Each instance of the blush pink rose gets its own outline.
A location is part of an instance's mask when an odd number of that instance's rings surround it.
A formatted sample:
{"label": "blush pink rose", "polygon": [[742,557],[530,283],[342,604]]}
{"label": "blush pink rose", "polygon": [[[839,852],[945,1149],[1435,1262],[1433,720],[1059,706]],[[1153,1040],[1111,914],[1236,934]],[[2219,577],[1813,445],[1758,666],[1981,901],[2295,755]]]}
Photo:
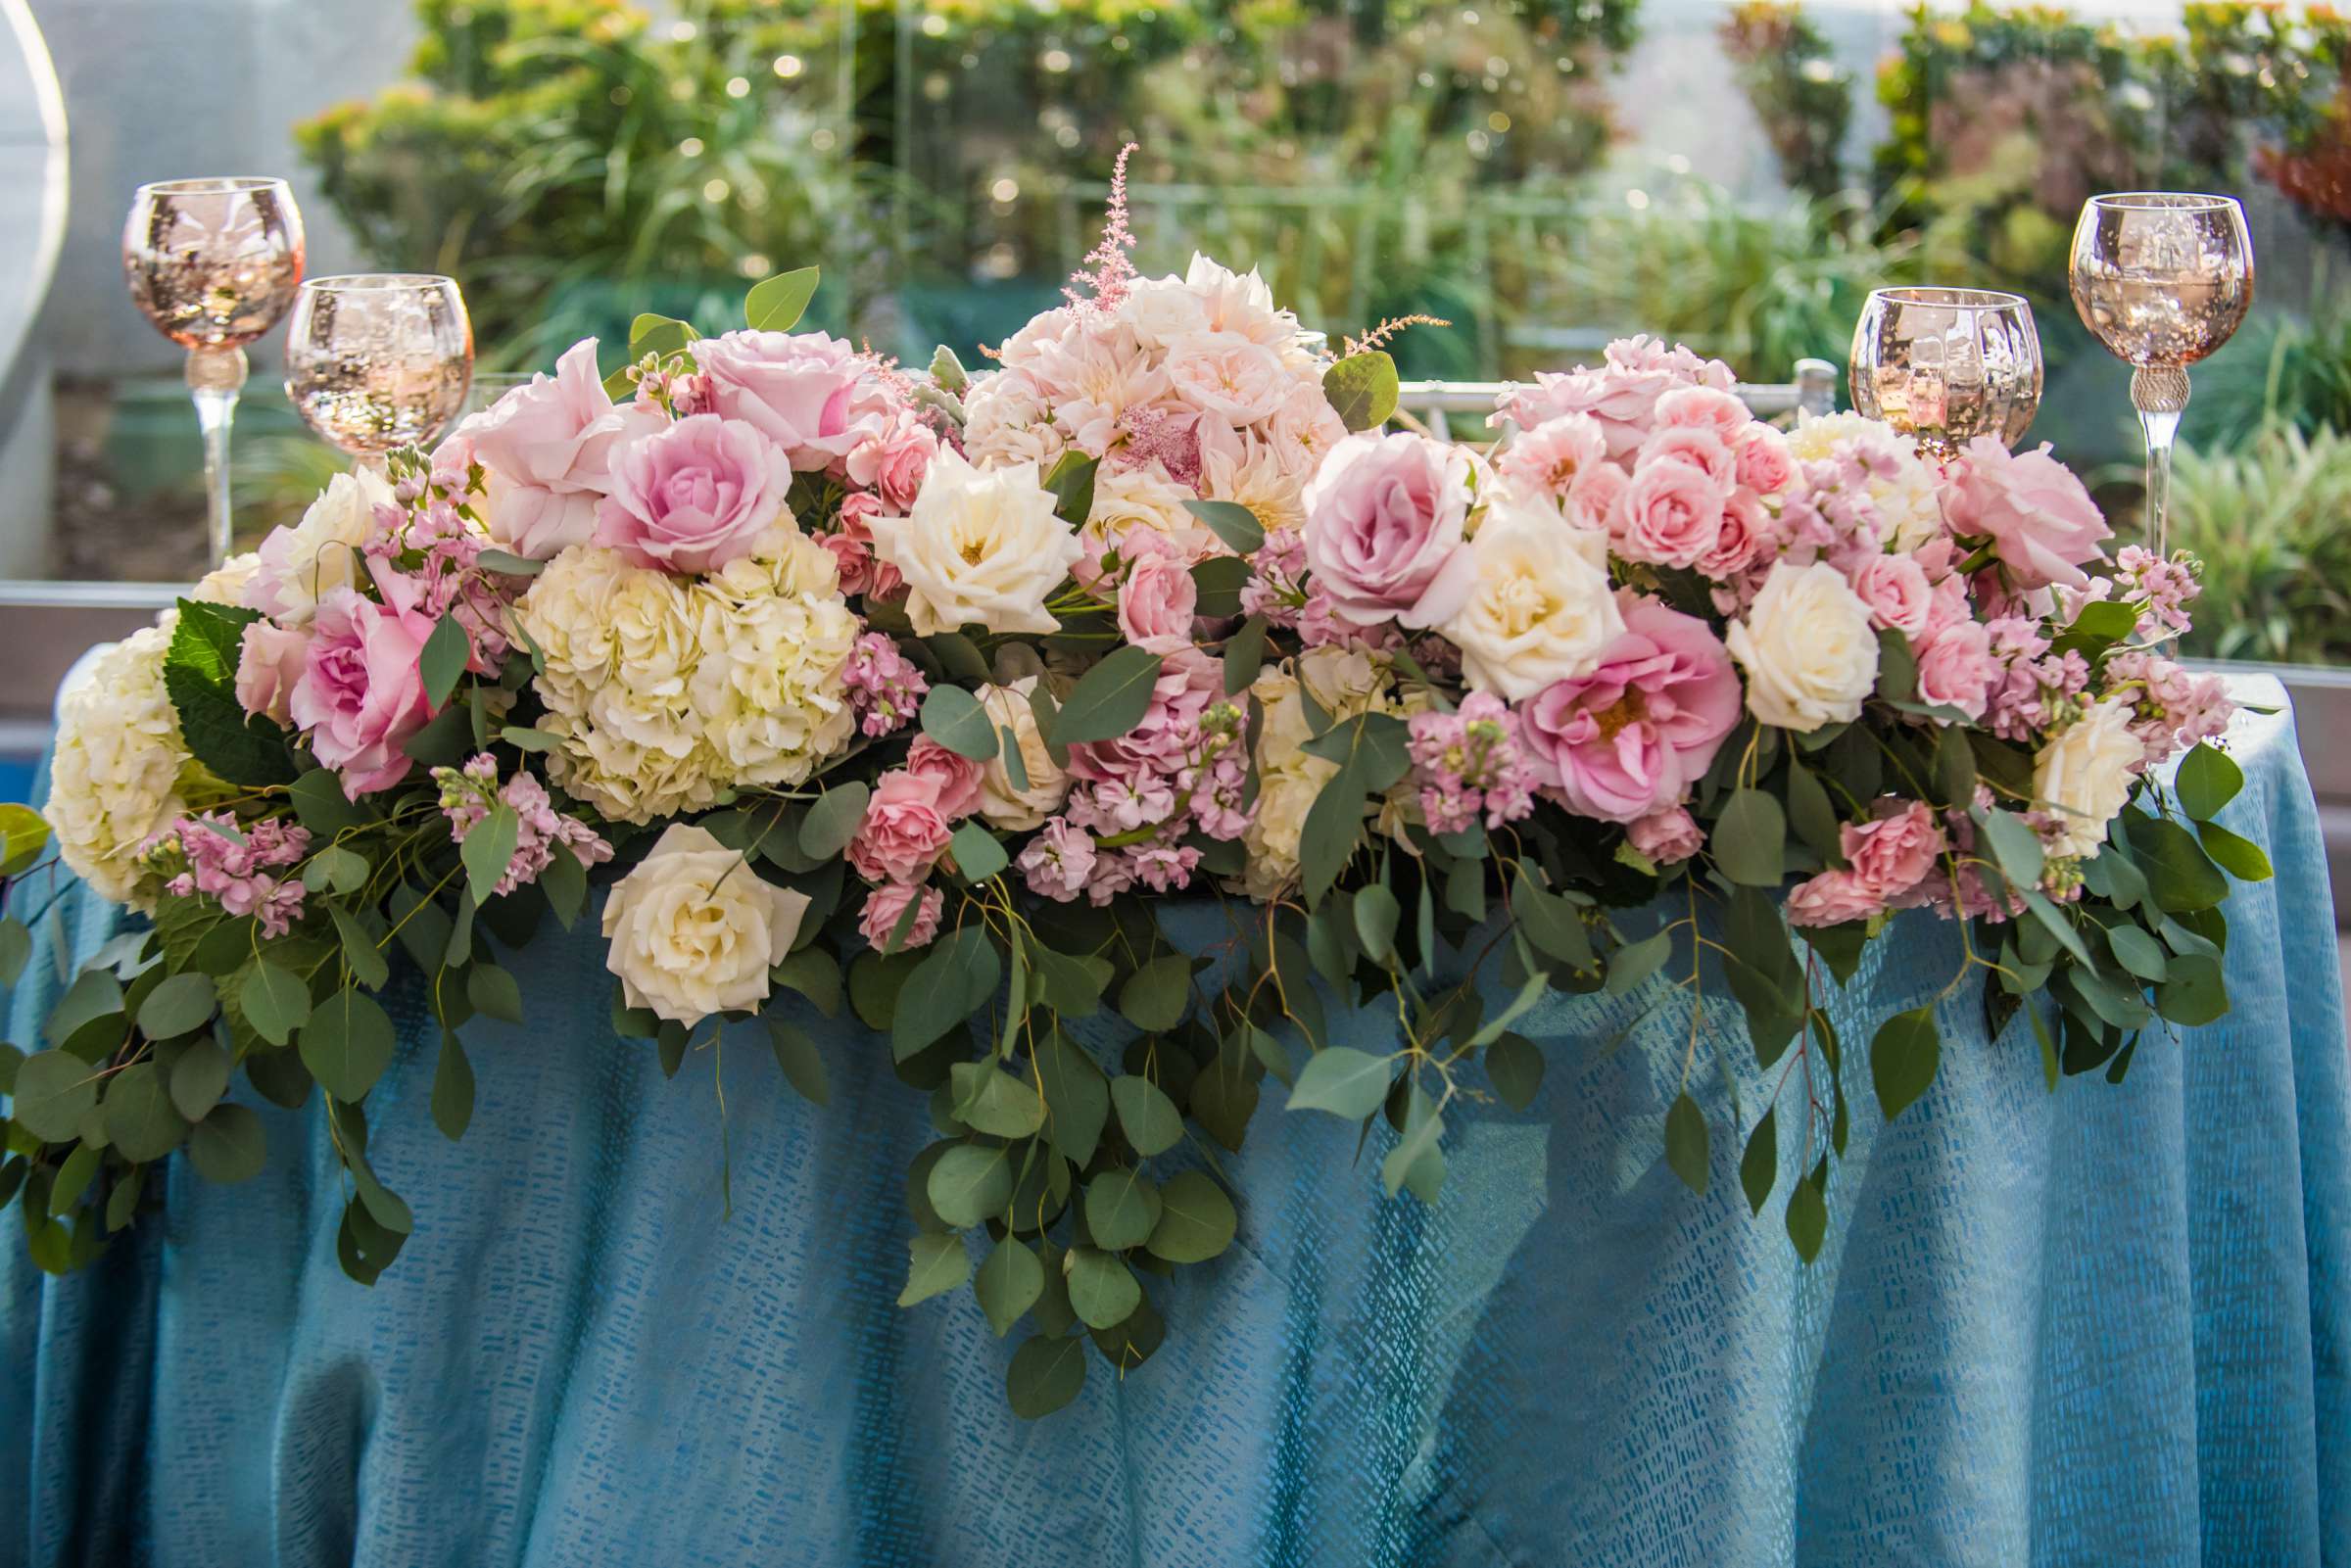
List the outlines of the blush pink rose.
{"label": "blush pink rose", "polygon": [[1581,414],[1593,418],[1603,433],[1609,458],[1624,459],[1637,450],[1651,431],[1656,400],[1676,384],[1670,373],[1609,370],[1537,373],[1535,388],[1517,390],[1502,410],[1526,428],[1562,415]]}
{"label": "blush pink rose", "polygon": [[442,448],[456,447],[485,468],[485,524],[500,546],[526,558],[542,559],[591,539],[615,450],[634,438],[651,433],[664,422],[658,410],[639,404],[614,405],[597,371],[597,341],[591,338],[575,345],[559,358],[555,376],[537,375],[458,425]]}
{"label": "blush pink rose", "polygon": [[1630,484],[1629,475],[1620,467],[1605,463],[1581,471],[1570,487],[1565,499],[1564,514],[1569,524],[1584,529],[1608,533],[1613,540],[1621,535],[1623,498]]}
{"label": "blush pink rose", "polygon": [[379,572],[389,602],[377,603],[347,588],[334,590],[319,603],[302,676],[287,698],[290,717],[309,737],[318,762],[338,773],[348,799],[392,786],[408,775],[412,763],[402,747],[430,718],[420,672],[420,656],[435,621],[415,606],[414,583]]}
{"label": "blush pink rose", "polygon": [[930,945],[937,935],[943,904],[942,894],[936,887],[915,882],[888,882],[871,890],[860,915],[859,931],[875,950],[888,950],[910,904],[917,909],[911,924],[897,939],[896,951],[909,951]]}
{"label": "blush pink rose", "polygon": [[[1184,559],[1174,548],[1145,546],[1128,569],[1118,591],[1117,621],[1128,641],[1150,652],[1167,654],[1192,645],[1191,629],[1197,606],[1197,586]],[[1138,531],[1127,541],[1129,547],[1142,546],[1144,540],[1161,538]]]}
{"label": "blush pink rose", "polygon": [[2088,581],[2080,563],[2095,558],[2111,531],[2080,478],[2053,457],[2046,444],[2033,451],[2013,454],[1995,438],[1982,435],[1970,441],[1950,468],[1943,499],[1944,519],[1954,534],[1990,536],[1994,551],[2023,588],[2058,585],[2080,589]]}
{"label": "blush pink rose", "polygon": [[[1726,496],[1736,484],[1736,458],[1730,447],[1708,426],[1668,426],[1657,429],[1643,445],[1632,466],[1636,478],[1642,469],[1656,462],[1679,461],[1703,470]],[[1708,389],[1683,389],[1702,392]]]}
{"label": "blush pink rose", "polygon": [[846,473],[851,482],[876,492],[885,510],[902,516],[911,508],[937,449],[937,438],[929,428],[911,419],[901,419],[885,428],[878,426],[847,454]]}
{"label": "blush pink rose", "polygon": [[709,401],[714,413],[751,425],[785,452],[793,470],[812,471],[836,468],[870,432],[860,423],[866,368],[850,345],[821,332],[790,333],[740,330],[696,343],[696,358],[709,382]]}
{"label": "blush pink rose", "polygon": [[1629,560],[1677,567],[1692,566],[1713,548],[1720,531],[1726,498],[1724,488],[1703,468],[1674,458],[1647,463],[1633,473],[1616,511],[1621,526],[1613,529],[1619,553]]}
{"label": "blush pink rose", "polygon": [[968,816],[979,806],[985,765],[950,750],[928,736],[918,736],[912,742],[904,765],[905,772],[936,784],[938,809],[950,823]]}
{"label": "blush pink rose", "polygon": [[1790,891],[1786,903],[1786,915],[1790,925],[1797,927],[1827,927],[1866,919],[1882,912],[1885,906],[1850,871],[1829,870],[1802,881]]}
{"label": "blush pink rose", "polygon": [[781,449],[748,424],[703,414],[683,419],[621,450],[613,459],[609,493],[600,505],[595,543],[615,548],[635,564],[684,575],[712,571],[745,555],[786,506],[792,472]]}
{"label": "blush pink rose", "polygon": [[1941,628],[1916,645],[1918,696],[1925,703],[1954,707],[1973,721],[1981,719],[1988,707],[1991,690],[2000,674],[2000,666],[1991,653],[1990,628],[1972,620],[1959,620]]}
{"label": "blush pink rose", "polygon": [[1555,498],[1564,498],[1581,475],[1607,462],[1607,437],[1598,422],[1587,414],[1569,414],[1554,418],[1520,434],[1494,459],[1497,471],[1534,493]]}
{"label": "blush pink rose", "polygon": [[1632,848],[1659,866],[1679,863],[1697,854],[1703,844],[1703,835],[1691,814],[1680,805],[1637,819],[1627,826],[1627,838]]}
{"label": "blush pink rose", "polygon": [[1366,431],[1337,444],[1302,494],[1307,561],[1315,583],[1343,617],[1365,627],[1395,619],[1410,627],[1426,627],[1449,619],[1468,594],[1471,566],[1463,542],[1469,499],[1470,456],[1461,448],[1415,434]]}
{"label": "blush pink rose", "polygon": [[302,631],[281,628],[264,618],[247,624],[242,635],[234,690],[238,702],[249,713],[264,717],[281,725],[289,723],[291,694],[307,668],[311,638]]}
{"label": "blush pink rose", "polygon": [[884,775],[875,787],[863,819],[845,853],[850,866],[869,882],[916,881],[927,875],[952,836],[947,818],[941,806],[939,780],[901,769]]}
{"label": "blush pink rose", "polygon": [[1868,823],[1842,825],[1840,832],[1841,848],[1859,889],[1885,906],[1894,906],[1917,889],[1933,871],[1945,847],[1944,833],[1932,809],[1922,802],[1910,801]]}
{"label": "blush pink rose", "polygon": [[1847,577],[1854,594],[1870,608],[1873,625],[1881,629],[1891,628],[1914,638],[1925,628],[1933,603],[1933,592],[1919,563],[1909,555],[1878,553],[1864,558]]}
{"label": "blush pink rose", "polygon": [[1944,628],[1972,619],[1973,612],[1966,579],[1953,572],[1935,582],[1930,607],[1921,631],[1920,640],[1932,638]]}
{"label": "blush pink rose", "polygon": [[1728,448],[1732,447],[1755,421],[1746,404],[1732,393],[1708,386],[1681,386],[1659,396],[1654,408],[1659,426],[1702,428],[1711,432]]}
{"label": "blush pink rose", "polygon": [[1521,737],[1535,774],[1571,811],[1594,819],[1629,823],[1677,806],[1708,766],[1742,712],[1741,685],[1729,655],[1705,622],[1652,599],[1628,596],[1620,602],[1626,631],[1607,646],[1592,675],[1555,683],[1537,693],[1520,710]]}
{"label": "blush pink rose", "polygon": [[1743,488],[1734,492],[1726,503],[1714,545],[1694,564],[1702,575],[1717,583],[1729,581],[1752,566],[1770,544],[1769,523],[1754,493]]}
{"label": "blush pink rose", "polygon": [[1785,495],[1796,487],[1799,475],[1796,461],[1784,435],[1773,427],[1757,422],[1750,422],[1736,445],[1736,476],[1740,484],[1764,497]]}

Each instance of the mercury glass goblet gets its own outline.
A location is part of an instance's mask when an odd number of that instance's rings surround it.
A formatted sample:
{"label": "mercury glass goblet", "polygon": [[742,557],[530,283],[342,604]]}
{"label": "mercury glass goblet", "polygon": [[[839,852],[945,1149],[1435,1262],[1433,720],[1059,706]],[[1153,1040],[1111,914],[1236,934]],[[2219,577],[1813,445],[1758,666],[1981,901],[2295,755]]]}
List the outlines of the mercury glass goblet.
{"label": "mercury glass goblet", "polygon": [[473,344],[469,321],[457,285],[448,277],[419,274],[351,274],[315,279],[301,286],[286,346],[286,392],[295,409],[321,439],[380,472],[384,453],[401,446],[427,445],[462,411],[472,376]]}
{"label": "mercury glass goblet", "polygon": [[1922,454],[1946,462],[1972,438],[1990,435],[2012,447],[2031,425],[2040,398],[2043,374],[2040,347],[2029,303],[2016,294],[1964,288],[1923,287],[1876,290],[1869,296],[1855,329],[1848,369],[1854,406],[1867,417],[1882,419],[1913,438]]}
{"label": "mercury glass goblet", "polygon": [[188,350],[185,374],[204,437],[211,560],[218,565],[231,550],[228,442],[235,404],[250,369],[243,346],[269,331],[293,304],[304,265],[305,243],[301,217],[285,181],[273,178],[228,177],[160,181],[139,186],[124,227],[121,258],[133,302],[160,331]]}
{"label": "mercury glass goblet", "polygon": [[2082,319],[2109,352],[2134,366],[2131,388],[2146,441],[2146,538],[2158,554],[2168,554],[2168,498],[2172,445],[2190,391],[2186,367],[2223,346],[2241,323],[2251,304],[2254,276],[2252,249],[2240,205],[2229,197],[2191,193],[2135,192],[2094,196],[2085,205],[2075,231],[2069,268],[2069,289]]}

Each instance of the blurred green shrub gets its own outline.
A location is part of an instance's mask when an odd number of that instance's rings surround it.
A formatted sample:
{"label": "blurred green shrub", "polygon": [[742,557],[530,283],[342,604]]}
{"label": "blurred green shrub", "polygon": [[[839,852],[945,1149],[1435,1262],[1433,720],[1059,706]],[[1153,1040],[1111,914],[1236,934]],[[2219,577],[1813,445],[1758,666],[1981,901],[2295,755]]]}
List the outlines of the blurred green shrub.
{"label": "blurred green shrub", "polygon": [[1842,156],[1852,117],[1852,76],[1836,64],[1827,41],[1797,0],[1739,0],[1717,31],[1718,40],[1773,150],[1784,185],[1821,199],[1835,196],[1845,185]]}
{"label": "blurred green shrub", "polygon": [[2327,664],[2351,658],[2351,437],[2327,427],[2311,434],[2278,424],[2235,451],[2178,449],[2172,495],[2172,544],[2201,557],[2204,587],[2185,650],[2198,656]]}

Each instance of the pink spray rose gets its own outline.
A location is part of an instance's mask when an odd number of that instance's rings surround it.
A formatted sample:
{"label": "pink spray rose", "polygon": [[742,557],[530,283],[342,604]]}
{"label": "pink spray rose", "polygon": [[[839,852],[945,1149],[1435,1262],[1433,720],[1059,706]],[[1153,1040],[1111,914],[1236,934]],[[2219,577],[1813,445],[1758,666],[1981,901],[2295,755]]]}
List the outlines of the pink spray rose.
{"label": "pink spray rose", "polygon": [[910,951],[931,944],[938,932],[944,897],[937,887],[912,881],[886,883],[871,890],[861,913],[859,925],[860,932],[875,950],[887,950],[910,904],[917,909],[909,927],[897,939],[897,951]]}
{"label": "pink spray rose", "polygon": [[1798,479],[1797,464],[1785,436],[1770,426],[1751,421],[1736,443],[1736,476],[1740,484],[1763,496],[1783,495],[1795,487]]}
{"label": "pink spray rose", "polygon": [[939,780],[902,769],[884,775],[872,792],[864,818],[845,853],[852,868],[869,882],[911,881],[926,876],[949,841],[951,833],[940,800]]}
{"label": "pink spray rose", "polygon": [[1944,833],[1932,809],[1923,802],[1910,801],[1894,810],[1892,801],[1886,804],[1887,814],[1863,824],[1844,824],[1840,830],[1841,849],[1859,887],[1869,896],[1890,907],[1906,900],[1933,872],[1945,846]]}
{"label": "pink spray rose", "polygon": [[1994,550],[2024,588],[2055,584],[2082,589],[2087,580],[2079,563],[2095,558],[2100,543],[2112,534],[2081,480],[2052,456],[2046,443],[2037,450],[2012,454],[1996,437],[1981,436],[1970,440],[1951,468],[1943,503],[1946,523],[1956,535],[1990,535]]}
{"label": "pink spray rose", "polygon": [[1632,848],[1659,866],[1679,863],[1697,854],[1703,844],[1703,834],[1686,808],[1677,806],[1634,820],[1627,828],[1627,839]]}
{"label": "pink spray rose", "polygon": [[1703,775],[1725,736],[1737,725],[1743,704],[1738,674],[1722,644],[1702,620],[1670,609],[1657,600],[1627,595],[1621,602],[1626,631],[1607,648],[1593,674],[1548,686],[1525,704],[1519,715],[1524,745],[1538,777],[1577,815],[1627,824],[1679,805],[1691,785]]}
{"label": "pink spray rose", "polygon": [[1814,876],[1791,889],[1786,902],[1786,915],[1790,925],[1798,927],[1826,927],[1868,918],[1881,912],[1885,906],[1851,872],[1832,869]]}
{"label": "pink spray rose", "polygon": [[1495,466],[1502,475],[1537,494],[1563,499],[1579,476],[1607,461],[1607,438],[1598,422],[1586,414],[1569,414],[1549,420],[1521,434],[1497,456]]}
{"label": "pink spray rose", "polygon": [[414,605],[414,582],[379,570],[378,579],[388,601],[378,604],[346,588],[335,591],[319,603],[303,674],[287,700],[290,717],[309,736],[317,761],[340,774],[345,793],[351,799],[397,784],[412,766],[402,746],[430,717],[418,664],[435,622]]}
{"label": "pink spray rose", "polygon": [[1414,434],[1366,431],[1337,444],[1303,493],[1307,559],[1315,582],[1341,617],[1367,627],[1394,618],[1411,627],[1427,627],[1449,618],[1467,592],[1469,563],[1463,547],[1471,459],[1462,448]]}
{"label": "pink spray rose", "polygon": [[1569,488],[1563,510],[1566,520],[1573,526],[1590,531],[1608,532],[1614,538],[1622,528],[1622,502],[1631,481],[1625,470],[1612,464],[1591,466],[1579,473]]}
{"label": "pink spray rose", "polygon": [[851,482],[877,492],[884,509],[901,516],[912,506],[937,448],[937,438],[930,429],[911,418],[902,418],[886,427],[868,420],[868,433],[847,455],[846,472]]}
{"label": "pink spray rose", "polygon": [[1165,536],[1136,529],[1125,544],[1135,554],[1118,590],[1118,622],[1128,643],[1165,655],[1192,645],[1191,629],[1197,606],[1197,588],[1186,561],[1177,547],[1157,543]]}
{"label": "pink spray rose", "polygon": [[1971,722],[1983,718],[1991,687],[2001,674],[2000,664],[1991,654],[1989,627],[1973,620],[1961,620],[1943,627],[1916,645],[1918,697],[1925,703],[1951,706],[1965,713]]}
{"label": "pink spray rose", "polygon": [[543,559],[591,538],[615,449],[633,437],[648,434],[661,424],[657,411],[636,404],[616,407],[597,372],[597,342],[589,338],[562,355],[554,378],[540,374],[459,424],[442,446],[466,451],[486,470],[485,523],[499,545],[526,558]]}
{"label": "pink spray rose", "polygon": [[[1642,446],[1632,465],[1636,477],[1641,470],[1656,462],[1676,460],[1703,470],[1726,496],[1736,483],[1736,457],[1730,446],[1708,426],[1659,426]],[[1683,389],[1702,393],[1709,389]]]}
{"label": "pink spray rose", "polygon": [[1770,523],[1755,493],[1743,487],[1733,492],[1725,505],[1713,546],[1694,563],[1702,575],[1717,584],[1731,580],[1755,562],[1772,543]]}
{"label": "pink spray rose", "polygon": [[1908,554],[1877,554],[1866,556],[1847,577],[1856,595],[1869,607],[1873,625],[1881,629],[1893,628],[1913,639],[1926,627],[1934,596],[1922,566]]}
{"label": "pink spray rose", "polygon": [[1617,510],[1616,536],[1619,553],[1629,560],[1680,567],[1692,566],[1713,548],[1721,526],[1726,497],[1725,488],[1703,469],[1674,457],[1651,461],[1634,472]]}
{"label": "pink spray rose", "polygon": [[792,472],[781,449],[748,425],[704,413],[683,419],[619,451],[612,463],[610,492],[600,506],[595,542],[617,549],[634,564],[685,575],[712,571],[744,556],[785,508]]}
{"label": "pink spray rose", "polygon": [[907,773],[936,784],[939,812],[950,822],[969,816],[979,806],[985,766],[947,748],[926,735],[917,736],[911,743],[904,767]]}
{"label": "pink spray rose", "polygon": [[283,725],[290,720],[290,695],[307,668],[310,637],[300,630],[284,629],[265,619],[249,622],[243,631],[234,689],[238,701],[246,711]]}
{"label": "pink spray rose", "polygon": [[820,332],[794,334],[743,330],[696,342],[694,353],[709,381],[714,411],[728,419],[746,421],[784,451],[792,468],[807,471],[827,469],[841,461],[868,434],[858,427],[860,383],[867,372],[850,345]]}

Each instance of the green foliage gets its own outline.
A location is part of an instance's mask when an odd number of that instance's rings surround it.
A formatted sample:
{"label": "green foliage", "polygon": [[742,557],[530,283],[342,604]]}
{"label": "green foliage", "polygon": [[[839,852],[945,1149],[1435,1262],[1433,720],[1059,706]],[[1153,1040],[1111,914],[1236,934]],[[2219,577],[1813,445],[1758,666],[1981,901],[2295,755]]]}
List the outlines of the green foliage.
{"label": "green foliage", "polygon": [[2242,451],[2213,451],[2182,445],[2175,458],[2171,516],[2172,546],[2190,551],[2202,561],[2203,590],[2184,647],[2200,656],[2315,663],[2351,661],[2351,435],[2327,428],[2309,436],[2289,427],[2271,427]]}
{"label": "green foliage", "polygon": [[1717,30],[1717,37],[1777,159],[1782,181],[1789,189],[1822,198],[1834,196],[1843,188],[1842,155],[1851,118],[1852,77],[1835,63],[1829,42],[1795,0],[1739,0]]}

